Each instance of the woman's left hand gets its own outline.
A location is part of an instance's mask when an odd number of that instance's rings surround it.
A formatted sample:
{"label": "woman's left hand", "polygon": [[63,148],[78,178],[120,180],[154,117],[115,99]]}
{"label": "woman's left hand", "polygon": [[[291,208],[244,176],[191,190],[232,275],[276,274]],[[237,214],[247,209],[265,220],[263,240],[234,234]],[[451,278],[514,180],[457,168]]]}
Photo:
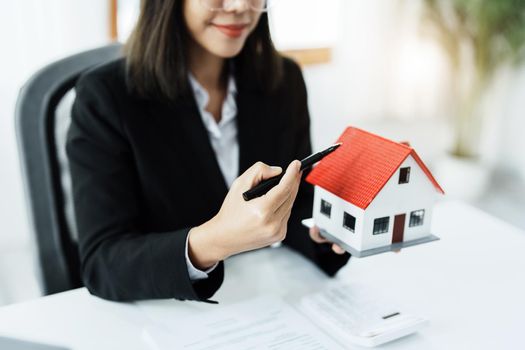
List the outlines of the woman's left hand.
{"label": "woman's left hand", "polygon": [[[320,233],[319,228],[316,226],[309,228],[309,233],[312,240],[317,243],[331,243],[331,242],[321,236]],[[341,255],[345,253],[345,250],[338,245],[334,243],[332,243],[332,249],[336,254],[340,254]]]}

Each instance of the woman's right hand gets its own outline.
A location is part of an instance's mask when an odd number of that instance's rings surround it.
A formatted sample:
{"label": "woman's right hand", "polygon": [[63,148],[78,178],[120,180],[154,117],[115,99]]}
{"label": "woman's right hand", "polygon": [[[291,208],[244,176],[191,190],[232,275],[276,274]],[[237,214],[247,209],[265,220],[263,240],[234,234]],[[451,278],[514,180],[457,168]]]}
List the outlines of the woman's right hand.
{"label": "woman's right hand", "polygon": [[190,230],[188,247],[190,259],[195,266],[202,269],[212,266],[217,262],[238,253],[263,247],[283,240],[286,236],[288,220],[297,194],[301,179],[300,162],[295,159],[288,167],[280,182],[263,196],[245,202],[242,194],[256,185],[263,180],[280,174],[283,170],[279,167],[271,167],[261,162],[257,162],[234,181],[217,215],[207,222]]}

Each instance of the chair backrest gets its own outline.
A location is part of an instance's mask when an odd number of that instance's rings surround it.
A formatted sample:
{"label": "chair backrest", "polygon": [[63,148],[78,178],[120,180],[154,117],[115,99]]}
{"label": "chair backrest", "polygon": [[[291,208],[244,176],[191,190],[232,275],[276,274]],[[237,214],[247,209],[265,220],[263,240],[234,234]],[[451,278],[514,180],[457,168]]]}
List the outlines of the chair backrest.
{"label": "chair backrest", "polygon": [[80,266],[72,204],[69,168],[65,154],[65,139],[70,120],[71,105],[74,99],[74,86],[81,73],[87,69],[120,57],[122,49],[122,44],[114,44],[77,54],[48,65],[32,76],[22,88],[19,94],[15,111],[17,136],[29,214],[33,236],[36,242],[40,272],[40,281],[44,295],[65,291],[82,286],[80,274]]}

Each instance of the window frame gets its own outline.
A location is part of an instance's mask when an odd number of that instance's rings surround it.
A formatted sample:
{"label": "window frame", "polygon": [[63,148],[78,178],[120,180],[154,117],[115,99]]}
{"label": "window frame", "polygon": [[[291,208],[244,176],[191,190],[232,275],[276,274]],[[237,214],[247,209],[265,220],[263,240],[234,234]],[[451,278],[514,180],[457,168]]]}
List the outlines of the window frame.
{"label": "window frame", "polygon": [[[373,235],[378,235],[388,233],[389,230],[390,216],[385,216],[387,217],[382,217],[374,219],[373,227],[372,231]],[[376,229],[380,224],[382,228],[380,230],[376,230]]]}
{"label": "window frame", "polygon": [[[350,214],[345,211],[344,210],[343,221],[343,227],[353,233],[355,233],[356,220],[355,216],[354,216]],[[353,219],[353,228],[351,227],[346,225],[346,220],[348,216],[351,219]]]}
{"label": "window frame", "polygon": [[[411,168],[409,165],[408,167],[404,167],[400,168],[398,183],[399,184],[406,184],[410,182],[410,178]],[[406,171],[406,173],[404,177],[402,177],[403,173],[403,171]]]}
{"label": "window frame", "polygon": [[[424,225],[425,211],[425,209],[419,209],[410,212],[409,223],[409,227],[416,227]],[[419,216],[415,216],[419,214],[417,213],[422,213],[422,215],[420,217],[420,222],[419,220],[416,224],[415,220],[416,217],[419,218]]]}
{"label": "window frame", "polygon": [[[329,218],[331,218],[331,214],[332,204],[329,202],[323,199],[321,199],[320,211],[321,213]],[[328,206],[328,212],[323,211],[323,209],[327,207],[322,204],[327,204]]]}

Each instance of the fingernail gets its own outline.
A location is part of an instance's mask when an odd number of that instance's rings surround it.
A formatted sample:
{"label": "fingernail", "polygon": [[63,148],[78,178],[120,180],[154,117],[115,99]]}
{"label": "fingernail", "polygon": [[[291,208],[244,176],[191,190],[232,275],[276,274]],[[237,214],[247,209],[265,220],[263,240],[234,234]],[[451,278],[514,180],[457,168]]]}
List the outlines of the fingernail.
{"label": "fingernail", "polygon": [[278,166],[271,166],[271,169],[274,170],[282,170],[282,168]]}

